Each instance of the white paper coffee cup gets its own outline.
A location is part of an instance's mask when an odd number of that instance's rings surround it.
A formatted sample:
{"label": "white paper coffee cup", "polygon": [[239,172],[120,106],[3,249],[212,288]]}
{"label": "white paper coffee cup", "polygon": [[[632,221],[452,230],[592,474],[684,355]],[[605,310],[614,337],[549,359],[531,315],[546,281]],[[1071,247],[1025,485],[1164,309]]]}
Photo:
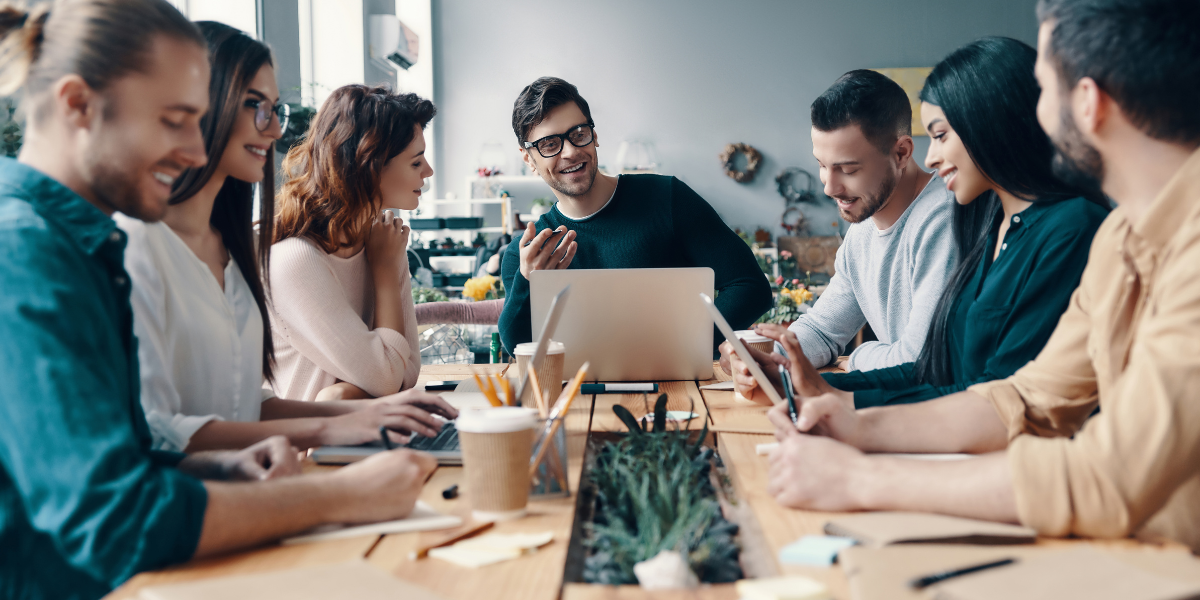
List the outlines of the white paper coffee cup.
{"label": "white paper coffee cup", "polygon": [[[565,357],[565,344],[551,340],[547,346],[547,352],[541,366],[537,367],[538,383],[543,393],[549,392],[550,400],[552,404],[562,392],[563,373]],[[517,361],[517,382],[526,375],[527,368],[535,353],[537,344],[532,342],[517,345],[513,351]],[[536,407],[537,405],[532,398],[533,385],[528,385],[519,401],[522,407]]]}
{"label": "white paper coffee cup", "polygon": [[483,521],[497,521],[518,518],[525,515],[530,486],[529,472],[534,435],[538,422],[537,411],[521,407],[496,407],[462,411],[455,422],[462,450],[467,494],[473,510],[473,518]]}

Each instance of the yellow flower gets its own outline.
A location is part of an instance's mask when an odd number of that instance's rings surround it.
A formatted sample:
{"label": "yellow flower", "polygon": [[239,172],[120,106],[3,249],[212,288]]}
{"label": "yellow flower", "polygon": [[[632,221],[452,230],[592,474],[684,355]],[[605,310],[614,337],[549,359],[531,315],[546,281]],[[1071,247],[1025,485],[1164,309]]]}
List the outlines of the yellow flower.
{"label": "yellow flower", "polygon": [[485,299],[489,293],[495,289],[498,278],[491,275],[469,279],[464,283],[463,296],[477,301],[481,301]]}
{"label": "yellow flower", "polygon": [[785,288],[780,291],[792,299],[795,304],[799,305],[810,301],[813,299],[813,295],[809,290],[802,288],[792,290]]}

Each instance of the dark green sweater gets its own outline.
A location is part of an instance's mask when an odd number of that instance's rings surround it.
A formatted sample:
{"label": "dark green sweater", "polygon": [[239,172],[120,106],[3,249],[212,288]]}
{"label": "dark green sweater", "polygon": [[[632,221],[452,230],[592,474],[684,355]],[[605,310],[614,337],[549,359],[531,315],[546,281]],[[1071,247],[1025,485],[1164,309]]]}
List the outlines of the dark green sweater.
{"label": "dark green sweater", "polygon": [[947,331],[954,384],[938,387],[918,380],[914,362],[880,370],[822,375],[829,383],[840,390],[853,391],[856,408],[925,401],[961,391],[977,383],[1006,378],[1033,359],[1048,341],[1080,280],[1094,235],[1108,212],[1081,197],[1067,200],[1036,202],[1013,218],[1000,253],[994,262],[988,259],[994,255],[1001,219],[997,219],[984,254],[972,276],[954,302]]}
{"label": "dark green sweater", "polygon": [[[569,269],[711,267],[715,273],[716,305],[734,329],[745,329],[771,308],[772,299],[770,287],[748,246],[726,225],[708,203],[685,184],[674,177],[657,175],[621,175],[611,201],[597,213],[586,219],[574,220],[563,215],[556,206],[537,221],[537,231],[562,226],[576,231],[578,248]],[[506,290],[506,300],[499,322],[501,338],[509,352],[518,344],[531,341],[532,336],[529,281],[520,273],[519,244],[515,239],[503,256],[501,276]],[[714,333],[714,349],[723,339],[719,333]]]}

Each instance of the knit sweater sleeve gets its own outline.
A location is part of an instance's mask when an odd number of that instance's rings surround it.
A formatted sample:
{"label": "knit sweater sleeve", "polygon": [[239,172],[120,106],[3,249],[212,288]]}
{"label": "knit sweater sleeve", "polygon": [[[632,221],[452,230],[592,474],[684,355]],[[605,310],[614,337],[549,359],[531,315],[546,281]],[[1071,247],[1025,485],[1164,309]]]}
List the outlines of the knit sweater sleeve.
{"label": "knit sweater sleeve", "polygon": [[504,347],[511,355],[516,345],[531,341],[532,337],[530,295],[529,283],[520,270],[519,240],[514,240],[506,250],[501,262],[501,276],[505,289],[504,305],[499,318],[498,327]]}
{"label": "knit sweater sleeve", "polygon": [[[716,306],[734,329],[746,329],[771,308],[772,299],[770,286],[748,246],[728,227],[712,207],[686,184],[672,176],[672,216],[676,240],[688,261],[696,266],[712,268],[715,276]],[[724,337],[714,330],[714,347],[718,346]]]}
{"label": "knit sweater sleeve", "polygon": [[[270,266],[271,284],[271,303],[277,329],[298,352],[322,370],[361,388],[373,396],[390,394],[414,385],[420,370],[419,353],[402,332],[382,327],[371,329],[351,306],[344,289],[328,263],[328,258],[321,250],[302,240],[286,240],[273,246]],[[405,311],[406,329],[411,329],[415,336],[415,312],[411,304],[411,293],[405,276],[401,291],[408,304]]]}

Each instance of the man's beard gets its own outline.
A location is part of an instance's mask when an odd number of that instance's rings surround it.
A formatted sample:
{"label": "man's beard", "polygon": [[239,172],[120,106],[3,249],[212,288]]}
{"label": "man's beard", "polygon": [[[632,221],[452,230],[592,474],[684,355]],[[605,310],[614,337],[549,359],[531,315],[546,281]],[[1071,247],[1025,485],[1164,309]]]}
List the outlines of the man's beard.
{"label": "man's beard", "polygon": [[100,158],[88,164],[90,175],[92,192],[100,202],[128,216],[150,222],[160,221],[165,213],[166,203],[154,210],[153,206],[148,207],[143,201],[141,192],[137,184],[137,175],[123,170],[112,159]]}
{"label": "man's beard", "polygon": [[568,184],[556,178],[558,177],[551,177],[548,184],[552,189],[569,197],[577,197],[582,196],[588,193],[593,185],[598,172],[598,168],[594,160],[588,159],[587,165],[584,169],[587,176],[584,182],[580,182],[575,184]]}
{"label": "man's beard", "polygon": [[[880,184],[875,193],[865,195],[859,198],[860,212],[854,214],[839,208],[839,212],[843,220],[849,223],[859,223],[871,217],[881,209],[893,192],[897,183],[897,178],[893,172],[889,170],[886,177]],[[835,198],[845,198],[836,196]]]}
{"label": "man's beard", "polygon": [[1064,105],[1060,113],[1059,137],[1050,136],[1054,151],[1051,167],[1054,175],[1067,184],[1091,193],[1101,193],[1104,170],[1103,160],[1098,151],[1084,140],[1068,108]]}

